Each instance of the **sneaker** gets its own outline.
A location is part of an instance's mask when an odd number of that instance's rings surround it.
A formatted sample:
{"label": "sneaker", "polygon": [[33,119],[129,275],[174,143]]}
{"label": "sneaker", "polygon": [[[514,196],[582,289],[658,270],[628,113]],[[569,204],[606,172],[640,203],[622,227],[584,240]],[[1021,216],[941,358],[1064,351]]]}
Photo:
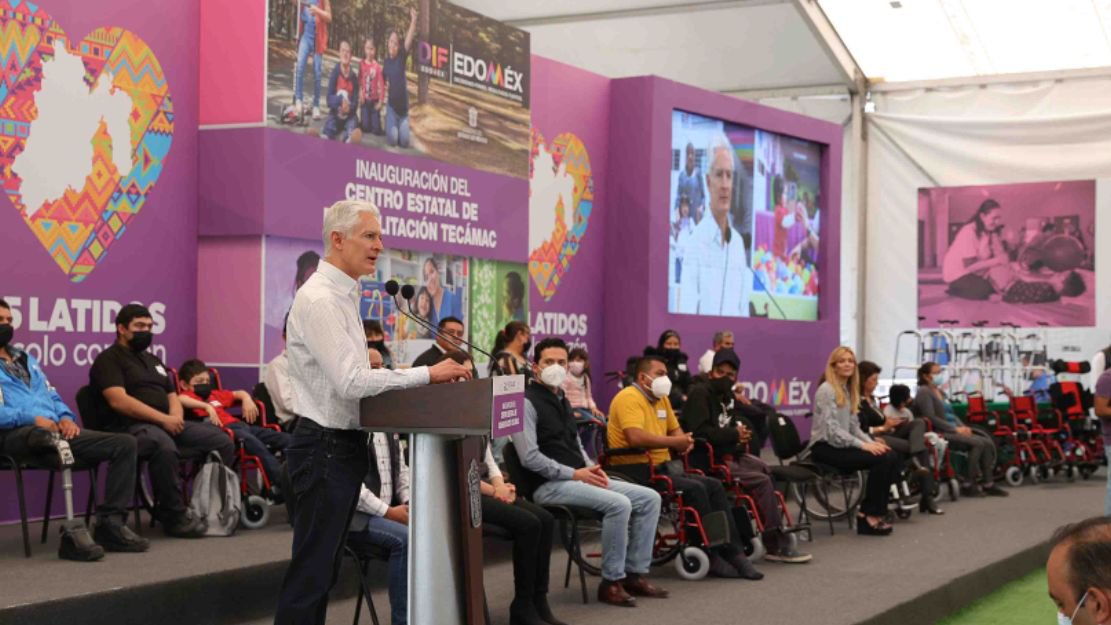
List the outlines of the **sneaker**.
{"label": "sneaker", "polygon": [[207,530],[207,525],[204,520],[195,518],[187,513],[182,512],[162,524],[164,532],[167,536],[179,538],[199,538],[204,536]]}
{"label": "sneaker", "polygon": [[985,495],[997,497],[1008,497],[1009,493],[996,484],[992,484],[984,486],[982,490]]}
{"label": "sneaker", "polygon": [[60,533],[61,537],[58,553],[59,558],[75,561],[88,562],[100,560],[105,556],[105,549],[95,542],[82,522],[77,520],[63,522]]}
{"label": "sneaker", "polygon": [[715,577],[732,579],[736,579],[742,577],[736,568],[716,553],[710,552],[709,556],[710,560],[709,574]]}
{"label": "sneaker", "polygon": [[149,540],[138,535],[127,526],[115,520],[104,520],[97,523],[94,532],[94,540],[108,552],[146,552],[150,546]]}
{"label": "sneaker", "polygon": [[321,115],[320,108],[317,106],[313,106],[312,111],[312,118],[313,120],[317,120],[321,119]]}
{"label": "sneaker", "polygon": [[808,562],[812,560],[812,555],[799,552],[793,548],[785,548],[776,553],[767,553],[764,558],[767,561],[798,564]]}

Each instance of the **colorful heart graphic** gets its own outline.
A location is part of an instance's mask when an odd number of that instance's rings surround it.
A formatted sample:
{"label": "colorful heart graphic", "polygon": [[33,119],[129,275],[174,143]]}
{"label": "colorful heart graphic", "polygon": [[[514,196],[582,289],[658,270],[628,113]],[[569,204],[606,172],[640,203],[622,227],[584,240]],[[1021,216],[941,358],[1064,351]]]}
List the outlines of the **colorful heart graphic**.
{"label": "colorful heart graphic", "polygon": [[551,299],[569,268],[571,260],[577,253],[588,225],[593,203],[593,183],[589,155],[581,139],[571,133],[563,133],[557,136],[549,148],[539,131],[533,127],[530,152],[529,261],[529,272],[541,295],[546,301]]}
{"label": "colorful heart graphic", "polygon": [[160,175],[173,140],[173,109],[169,86],[155,54],[139,37],[121,28],[99,28],[73,46],[55,20],[42,7],[23,0],[0,0],[0,52],[4,65],[0,93],[0,174],[6,195],[56,263],[74,283],[84,280],[125,232],[146,201]]}

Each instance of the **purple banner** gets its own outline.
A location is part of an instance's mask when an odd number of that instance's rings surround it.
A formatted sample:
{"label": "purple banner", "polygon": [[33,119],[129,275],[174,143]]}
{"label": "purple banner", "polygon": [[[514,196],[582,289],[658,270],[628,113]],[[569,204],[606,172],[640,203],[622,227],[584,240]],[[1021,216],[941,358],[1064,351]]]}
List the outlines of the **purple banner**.
{"label": "purple banner", "polygon": [[603,363],[603,270],[605,263],[607,154],[609,149],[609,107],[611,82],[608,78],[540,57],[533,56],[533,116],[531,182],[529,202],[529,272],[532,284],[529,320],[534,344],[544,336],[562,336],[573,347],[584,347],[590,352],[594,379],[600,381],[609,363]]}
{"label": "purple banner", "polygon": [[[135,301],[148,305],[155,319],[153,352],[168,363],[179,362],[195,350],[197,222],[197,84],[198,12],[195,3],[155,4],[139,0],[106,0],[94,3],[53,0],[34,5],[6,0],[0,3],[5,20],[22,24],[4,29],[0,38],[17,36],[37,43],[27,54],[13,52],[6,70],[9,99],[27,98],[23,105],[5,107],[29,115],[22,127],[23,152],[14,147],[8,152],[14,178],[5,180],[7,202],[0,211],[0,231],[5,232],[5,282],[1,294],[13,308],[16,344],[37,358],[67,404],[76,412],[75,394],[88,380],[89,367],[98,353],[115,340],[114,316],[122,305]],[[35,476],[28,487],[31,515],[41,513],[40,481]],[[0,521],[17,518],[16,498],[0,495]],[[0,473],[0,493],[14,492],[11,472]],[[82,477],[74,492],[85,493]],[[16,44],[6,41],[3,49],[14,50]],[[60,495],[53,511],[62,512]],[[38,159],[41,166],[25,169]]]}

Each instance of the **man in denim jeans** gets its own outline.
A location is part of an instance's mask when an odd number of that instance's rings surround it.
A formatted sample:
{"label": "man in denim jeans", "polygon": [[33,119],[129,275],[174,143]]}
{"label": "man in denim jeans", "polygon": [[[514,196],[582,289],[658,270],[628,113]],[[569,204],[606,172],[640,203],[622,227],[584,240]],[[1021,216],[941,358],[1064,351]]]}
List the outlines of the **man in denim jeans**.
{"label": "man in denim jeans", "polygon": [[534,502],[544,505],[574,505],[598,511],[604,515],[602,526],[602,580],[598,593],[599,601],[618,606],[635,607],[635,596],[666,598],[669,592],[647,581],[662,499],[655,490],[626,482],[610,480],[604,471],[586,456],[579,440],[574,417],[561,389],[567,371],[568,351],[566,343],[561,338],[551,337],[543,340],[536,346],[533,365],[537,378],[526,389],[525,420],[523,432],[513,435],[513,442],[525,469],[533,474],[534,481],[541,481],[533,492]]}
{"label": "man in denim jeans", "polygon": [[376,259],[383,249],[379,210],[368,202],[340,201],[324,210],[323,239],[326,252],[316,271],[297,292],[288,318],[287,339],[294,410],[300,419],[286,453],[294,531],[291,562],[282,585],[275,621],[276,625],[326,623],[328,593],[338,575],[342,548],[368,466],[367,435],[359,429],[359,400],[391,390],[470,378],[470,370],[450,359],[433,366],[401,370],[373,369],[370,364],[359,306],[358,277],[375,273]]}

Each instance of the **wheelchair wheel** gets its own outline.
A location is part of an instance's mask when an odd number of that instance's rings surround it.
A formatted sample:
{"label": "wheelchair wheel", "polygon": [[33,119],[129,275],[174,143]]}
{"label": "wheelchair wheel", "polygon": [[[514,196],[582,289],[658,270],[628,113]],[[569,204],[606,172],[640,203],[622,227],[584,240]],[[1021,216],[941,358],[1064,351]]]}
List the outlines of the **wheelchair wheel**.
{"label": "wheelchair wheel", "polygon": [[748,558],[753,561],[762,560],[767,553],[766,545],[765,547],[762,537],[756,536],[745,543],[743,551]]}
{"label": "wheelchair wheel", "polygon": [[[864,480],[862,471],[858,471],[842,479],[819,479],[817,486],[807,504],[807,515],[813,518],[823,520],[831,517],[835,520],[843,519],[856,509],[863,497],[863,488]],[[798,504],[802,505],[800,495]]]}
{"label": "wheelchair wheel", "polygon": [[249,495],[244,501],[241,510],[240,521],[243,526],[249,529],[259,529],[266,526],[270,516],[270,503],[262,497],[255,495]]}
{"label": "wheelchair wheel", "polygon": [[702,579],[708,574],[710,566],[710,560],[708,555],[701,548],[688,546],[682,548],[678,558],[675,559],[675,566],[679,576],[686,580],[695,581]]}
{"label": "wheelchair wheel", "polygon": [[679,555],[684,543],[683,529],[678,526],[679,511],[674,509],[674,505],[665,501],[660,516],[656,531],[656,537],[652,555],[652,565],[657,566],[668,563]]}
{"label": "wheelchair wheel", "polygon": [[1013,487],[1021,486],[1024,480],[1024,476],[1020,467],[1016,466],[1011,466],[1006,469],[1005,475],[1005,479],[1008,484]]}

